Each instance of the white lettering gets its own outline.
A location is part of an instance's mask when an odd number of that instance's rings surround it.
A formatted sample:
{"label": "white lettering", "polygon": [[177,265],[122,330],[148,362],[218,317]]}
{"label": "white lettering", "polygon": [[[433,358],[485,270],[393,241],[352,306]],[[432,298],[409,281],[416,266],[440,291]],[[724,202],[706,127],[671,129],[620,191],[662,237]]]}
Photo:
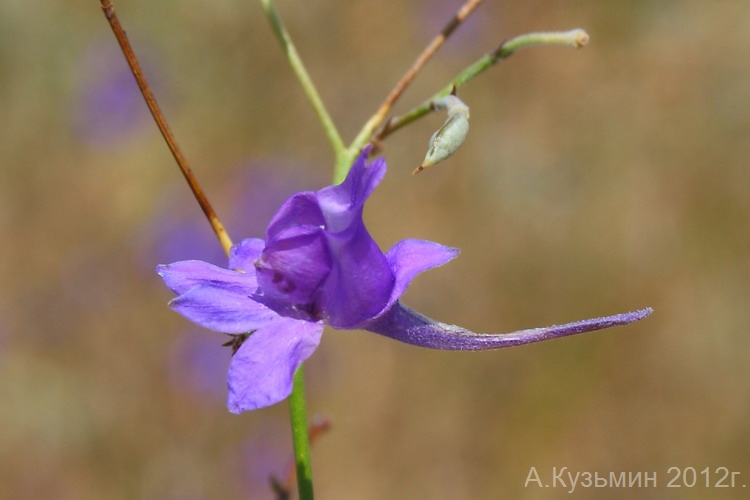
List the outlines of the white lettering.
{"label": "white lettering", "polygon": [[527,476],[524,486],[528,487],[529,483],[532,482],[536,482],[539,487],[543,487],[544,486],[540,479],[536,469],[535,467],[531,467]]}
{"label": "white lettering", "polygon": [[625,472],[620,472],[618,476],[615,472],[610,472],[609,476],[609,480],[612,487],[625,487]]}
{"label": "white lettering", "polygon": [[557,487],[557,482],[559,481],[562,487],[566,489],[567,486],[563,480],[562,478],[563,472],[568,468],[566,467],[562,467],[559,472],[557,472],[557,468],[553,466],[552,474],[553,472],[552,479],[552,488]]}
{"label": "white lettering", "polygon": [[571,487],[569,491],[568,489],[568,493],[573,493],[574,489],[575,490],[578,479],[580,472],[577,472],[574,477],[569,471],[568,473],[568,477],[571,484]]}
{"label": "white lettering", "polygon": [[635,473],[635,474],[631,472],[628,472],[628,487],[634,487],[632,486],[642,487],[642,473],[640,472]]}
{"label": "white lettering", "polygon": [[601,488],[608,487],[609,483],[608,478],[609,477],[605,476],[600,477],[598,472],[595,472],[594,475],[595,480],[593,485],[597,488]]}
{"label": "white lettering", "polygon": [[585,472],[580,474],[583,476],[583,480],[581,482],[581,486],[585,488],[589,488],[593,486],[593,478],[591,472]]}

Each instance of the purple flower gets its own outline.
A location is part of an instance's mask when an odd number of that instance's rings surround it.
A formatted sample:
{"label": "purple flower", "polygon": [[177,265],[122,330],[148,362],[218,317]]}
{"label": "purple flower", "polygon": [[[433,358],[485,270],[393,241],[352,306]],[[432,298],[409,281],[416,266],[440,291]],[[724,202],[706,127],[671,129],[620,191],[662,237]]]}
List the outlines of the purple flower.
{"label": "purple flower", "polygon": [[148,114],[142,104],[143,99],[136,83],[127,66],[121,63],[121,57],[115,49],[103,49],[101,44],[96,44],[82,60],[77,74],[82,76],[73,113],[73,128],[81,140],[94,147],[113,147],[126,138],[131,138],[140,126],[148,123]]}
{"label": "purple flower", "polygon": [[384,254],[373,240],[363,223],[362,214],[366,200],[385,175],[387,165],[381,158],[366,164],[367,150],[360,155],[342,184],[295,194],[282,205],[267,227],[266,240],[246,239],[232,247],[227,270],[201,261],[184,261],[158,267],[158,273],[178,296],[170,302],[171,307],[190,320],[207,328],[230,334],[243,334],[241,343],[231,361],[228,378],[228,408],[235,413],[271,405],[284,399],[291,393],[293,373],[318,347],[325,322],[336,329],[365,329],[412,345],[445,350],[474,350],[493,349],[535,342],[629,323],[643,318],[652,312],[650,308],[624,314],[505,334],[480,334],[432,320],[400,304],[399,299],[416,274],[445,263],[457,256],[458,250],[427,241],[412,239],[403,240]]}

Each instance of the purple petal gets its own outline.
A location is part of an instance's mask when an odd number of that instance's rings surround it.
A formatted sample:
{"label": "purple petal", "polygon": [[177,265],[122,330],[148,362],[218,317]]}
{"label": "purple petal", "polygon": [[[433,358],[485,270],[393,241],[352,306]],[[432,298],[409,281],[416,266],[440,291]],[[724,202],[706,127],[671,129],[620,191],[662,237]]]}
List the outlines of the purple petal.
{"label": "purple petal", "polygon": [[269,241],[261,256],[255,263],[259,285],[263,295],[273,300],[278,300],[294,304],[306,305],[313,302],[315,293],[331,270],[331,258],[324,232],[316,226],[302,225],[289,227],[278,234]]}
{"label": "purple petal", "polygon": [[321,227],[325,225],[325,220],[316,199],[316,193],[309,191],[296,193],[284,203],[276,213],[270,222],[266,231],[266,239],[268,243],[277,238],[280,233],[290,228],[297,226],[305,226]]}
{"label": "purple petal", "polygon": [[258,328],[277,317],[274,312],[251,298],[257,288],[255,273],[245,273],[225,269],[200,261],[183,261],[172,264],[158,266],[157,271],[169,288],[179,295],[170,302],[170,307],[188,319],[207,328],[227,333],[242,333]]}
{"label": "purple petal", "polygon": [[157,265],[157,273],[161,276],[168,287],[178,295],[186,292],[199,285],[206,285],[226,288],[236,293],[251,295],[255,292],[257,285],[255,273],[244,273],[222,268],[202,261],[191,260],[182,261],[167,265]]}
{"label": "purple petal", "polygon": [[605,317],[584,320],[566,324],[518,331],[505,334],[478,334],[459,327],[438,322],[422,315],[397,302],[393,307],[380,316],[363,324],[359,327],[402,342],[418,346],[443,350],[477,350],[496,349],[537,342],[626,324],[643,319],[653,311],[651,308]]}
{"label": "purple petal", "polygon": [[170,307],[186,318],[201,326],[220,332],[237,334],[255,330],[278,318],[277,314],[264,305],[257,302],[245,294],[220,286],[202,285],[193,288],[169,302]]}
{"label": "purple petal", "polygon": [[403,295],[413,278],[418,274],[429,269],[443,265],[457,256],[461,250],[457,248],[447,247],[430,241],[414,239],[407,239],[396,244],[385,254],[395,278],[395,283],[389,300],[385,308],[389,308]]}
{"label": "purple petal", "polygon": [[395,280],[389,264],[384,255],[367,231],[360,218],[350,229],[342,233],[327,236],[333,253],[333,265],[327,279],[320,290],[317,302],[319,311],[330,325],[335,328],[351,328],[380,313],[388,302]]}
{"label": "purple petal", "polygon": [[381,181],[386,172],[386,163],[381,157],[368,164],[366,162],[370,147],[366,147],[355,161],[346,178],[341,184],[324,188],[317,192],[318,203],[324,215],[327,225],[327,230],[334,233],[346,230],[357,218],[361,219],[361,214],[366,200]]}
{"label": "purple petal", "polygon": [[382,311],[388,302],[395,280],[388,261],[368,232],[362,219],[362,212],[366,200],[381,181],[386,171],[385,160],[379,159],[367,164],[369,148],[365,148],[353,165],[346,178],[341,184],[324,188],[317,192],[317,199],[327,223],[326,233],[332,258],[332,268],[320,291],[316,302],[318,311],[333,328],[351,328]]}
{"label": "purple petal", "polygon": [[254,332],[243,343],[232,359],[228,375],[228,409],[234,413],[260,408],[274,404],[288,397],[292,390],[293,376],[298,367],[312,354],[319,344],[323,328],[323,322],[314,323],[286,318],[279,318]]}
{"label": "purple petal", "polygon": [[284,316],[301,311],[316,319],[323,318],[334,328],[349,328],[380,313],[388,303],[395,281],[389,262],[365,228],[362,218],[364,203],[385,174],[386,166],[383,160],[377,160],[367,165],[367,148],[357,159],[344,182],[339,185],[326,187],[316,193],[308,192],[297,193],[284,204],[274,217],[266,232],[266,247],[255,263],[259,284],[258,299]]}
{"label": "purple petal", "polygon": [[259,258],[265,244],[263,240],[256,238],[243,239],[240,243],[234,245],[230,250],[229,263],[229,269],[240,270],[250,274],[255,274],[254,261]]}

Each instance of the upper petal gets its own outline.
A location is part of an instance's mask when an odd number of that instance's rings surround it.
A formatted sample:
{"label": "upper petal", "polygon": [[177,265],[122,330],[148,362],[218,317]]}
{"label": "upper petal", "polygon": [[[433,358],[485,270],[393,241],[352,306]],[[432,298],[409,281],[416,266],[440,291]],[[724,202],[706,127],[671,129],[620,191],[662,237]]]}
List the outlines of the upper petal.
{"label": "upper petal", "polygon": [[537,342],[626,324],[643,319],[654,311],[650,308],[611,316],[589,319],[566,324],[518,331],[505,334],[479,334],[454,325],[445,324],[426,317],[397,302],[392,308],[376,318],[360,326],[362,328],[408,344],[440,350],[477,350],[496,349]]}
{"label": "upper petal", "polygon": [[318,191],[317,196],[318,203],[326,220],[326,229],[334,233],[343,231],[359,218],[361,219],[362,210],[367,199],[384,177],[387,168],[384,160],[379,158],[367,164],[367,157],[370,148],[366,147],[362,152],[352,166],[345,180],[339,185],[329,186]]}
{"label": "upper petal", "polygon": [[265,407],[281,401],[291,394],[294,372],[316,349],[320,341],[323,328],[322,322],[309,322],[280,317],[278,319],[257,330],[247,338],[232,358],[228,375],[228,406],[230,411],[234,413]]}

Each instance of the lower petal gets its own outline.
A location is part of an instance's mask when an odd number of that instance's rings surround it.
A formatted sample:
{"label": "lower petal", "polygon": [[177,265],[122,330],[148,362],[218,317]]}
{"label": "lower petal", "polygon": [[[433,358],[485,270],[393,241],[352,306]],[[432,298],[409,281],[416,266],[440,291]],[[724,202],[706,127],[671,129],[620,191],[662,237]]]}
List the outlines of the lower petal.
{"label": "lower petal", "polygon": [[454,325],[445,324],[426,317],[397,302],[393,307],[378,317],[359,326],[361,328],[406,343],[422,347],[444,350],[464,350],[468,351],[496,349],[537,342],[627,324],[644,318],[653,312],[651,308],[604,317],[590,319],[559,325],[517,331],[505,334],[484,334],[476,333]]}
{"label": "lower petal", "polygon": [[233,357],[229,368],[228,379],[229,392],[228,397],[228,409],[235,414],[272,405],[287,398],[292,391],[293,377],[296,370],[316,349],[320,341],[323,328],[322,322],[310,322],[281,317],[257,330],[248,337]]}
{"label": "lower petal", "polygon": [[219,286],[201,285],[193,288],[169,302],[170,307],[191,321],[204,327],[220,332],[237,334],[246,332],[260,328],[279,317],[276,313],[264,305],[257,302],[243,292]]}

